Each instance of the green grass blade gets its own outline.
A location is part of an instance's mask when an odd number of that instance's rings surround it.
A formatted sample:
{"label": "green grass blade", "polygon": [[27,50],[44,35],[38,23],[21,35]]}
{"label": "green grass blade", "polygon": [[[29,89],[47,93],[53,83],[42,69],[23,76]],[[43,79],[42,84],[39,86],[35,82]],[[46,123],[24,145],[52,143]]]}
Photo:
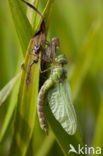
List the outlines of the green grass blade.
{"label": "green grass blade", "polygon": [[20,72],[18,75],[17,75],[6,84],[0,92],[0,106],[3,104],[11,92],[16,82],[19,78],[21,74]]}
{"label": "green grass blade", "polygon": [[[24,6],[22,5],[26,5],[23,2],[14,0],[15,1],[9,1],[9,3],[10,7],[14,22],[16,29],[20,42],[20,43],[22,47],[22,49],[25,53],[28,42],[30,39],[32,35],[31,35],[32,33],[30,32],[33,32],[30,24],[28,21],[27,17],[26,17],[24,12],[23,10]],[[2,142],[4,138],[5,134],[6,135],[8,128],[9,125],[13,116],[13,114],[16,104],[17,99],[18,89],[19,82],[18,81],[15,87],[14,87],[10,102],[6,115],[4,121],[2,129],[0,135],[0,142]],[[19,54],[18,66],[20,66],[20,65],[22,61],[22,56],[19,55],[22,55],[20,52],[18,52]],[[21,17],[24,20],[22,24],[21,22]],[[23,35],[24,37],[26,39],[23,39]],[[18,73],[18,68],[17,71],[16,73]],[[24,29],[23,27],[22,25],[24,25]],[[11,7],[13,6],[14,8]],[[21,41],[22,39],[22,43]],[[19,70],[20,72],[20,69]]]}
{"label": "green grass blade", "polygon": [[20,87],[18,97],[17,106],[17,110],[16,114],[15,123],[14,133],[13,140],[12,142],[10,155],[14,155],[14,153],[18,155],[25,155],[26,152],[31,138],[34,125],[35,121],[36,107],[38,91],[39,79],[39,64],[35,64],[32,68],[32,73],[30,82],[29,87],[26,83],[27,73],[28,75],[27,68],[28,68],[30,63],[34,57],[28,53],[31,52],[32,39],[29,44],[26,57],[24,62],[25,66],[25,68],[22,72],[21,79]]}
{"label": "green grass blade", "polygon": [[[54,5],[55,0],[48,0],[46,6],[45,7],[42,15],[43,15],[46,27],[46,31],[48,31],[48,29],[49,25],[52,12]],[[42,20],[41,18],[37,26],[37,29],[39,27]]]}
{"label": "green grass blade", "polygon": [[39,149],[35,156],[42,156],[40,155],[46,156],[51,148],[51,147],[54,143],[54,139],[55,139],[52,133],[50,132],[49,136],[45,137],[45,138],[43,142],[43,144]]}
{"label": "green grass blade", "polygon": [[7,133],[8,135],[8,128],[11,123],[11,120],[12,122],[14,112],[16,105],[18,92],[20,81],[20,76],[14,87],[13,92],[11,96],[11,99],[9,104],[8,109],[5,116],[2,129],[1,128],[0,137],[0,142],[2,143],[6,135]]}
{"label": "green grass blade", "polygon": [[97,21],[95,22],[94,22],[87,37],[85,42],[81,49],[80,55],[78,55],[77,61],[74,68],[70,83],[71,85],[72,93],[74,101],[75,100],[82,84],[83,80],[84,80],[87,73],[91,65],[92,60],[95,56],[94,50],[93,48],[95,44],[96,38],[96,36],[98,32],[100,27],[100,23]]}
{"label": "green grass blade", "polygon": [[[20,78],[19,78],[15,85],[13,90],[11,96],[7,111],[5,115],[3,124],[0,135],[0,142],[4,142],[3,141],[5,137],[6,136],[8,136],[5,134],[8,134],[8,128],[11,123],[11,122],[13,118],[14,111],[16,107],[18,92],[19,88]],[[20,72],[21,70],[20,64],[21,64],[23,58],[22,57],[22,53],[21,52],[17,52],[20,54],[18,58],[18,63],[17,67],[18,67],[16,70],[16,74]]]}
{"label": "green grass blade", "polygon": [[[33,10],[31,8],[27,8],[27,16],[29,20],[29,21],[31,24],[34,29],[36,23],[36,19],[37,13]],[[39,1],[40,0],[30,0],[32,1],[28,1],[35,6],[37,9]]]}
{"label": "green grass blade", "polygon": [[[35,122],[36,110],[37,98],[38,94],[39,78],[39,63],[34,65],[32,68],[31,79],[29,85],[29,87],[26,83],[27,74],[28,74],[26,69],[30,67],[29,66],[31,62],[34,58],[34,56],[30,55],[31,49],[33,43],[32,40],[30,40],[26,55],[24,62],[25,66],[25,68],[22,72],[20,87],[19,92],[17,104],[17,109],[15,121],[15,126],[14,131],[13,140],[11,145],[10,156],[15,155],[25,155],[30,142],[34,126]],[[48,6],[47,4],[45,9],[44,16],[46,11],[46,14],[48,9],[48,14],[46,18],[45,16],[45,20],[49,15],[50,18],[49,14],[51,14],[51,9],[50,9],[53,5],[50,7],[51,4],[49,0]],[[49,23],[48,20],[47,22],[46,20],[46,27]],[[37,31],[38,29],[40,27],[37,27]],[[53,0],[51,0],[52,3]],[[48,8],[49,6],[49,10]]]}
{"label": "green grass blade", "polygon": [[10,9],[12,14],[12,16],[16,30],[20,43],[20,44],[22,48],[23,55],[25,55],[26,49],[27,51],[27,46],[30,40],[33,35],[33,31],[31,26],[26,16],[25,17],[25,13],[23,9],[25,5],[21,0],[8,0],[9,2]]}
{"label": "green grass blade", "polygon": [[[52,11],[54,4],[55,0],[48,0],[48,1],[44,10],[43,13],[44,21],[45,19],[46,29],[48,30],[49,25],[51,17]],[[49,11],[49,15],[48,13]]]}
{"label": "green grass blade", "polygon": [[[103,133],[103,118],[102,120],[103,116],[103,99],[102,99],[98,114],[97,121],[95,125],[96,125],[95,130],[94,137],[93,141],[92,146],[96,148],[97,147],[101,147],[103,149],[103,141],[102,137]],[[92,155],[96,156],[96,154],[94,154]],[[103,150],[101,151],[103,152]]]}

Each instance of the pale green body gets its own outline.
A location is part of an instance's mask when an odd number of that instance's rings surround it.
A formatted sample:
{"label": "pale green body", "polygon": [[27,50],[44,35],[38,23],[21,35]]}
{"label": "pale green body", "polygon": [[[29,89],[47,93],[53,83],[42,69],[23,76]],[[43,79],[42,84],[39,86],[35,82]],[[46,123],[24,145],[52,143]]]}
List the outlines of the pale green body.
{"label": "pale green body", "polygon": [[49,79],[45,81],[45,82],[41,88],[38,96],[37,111],[39,119],[40,124],[42,129],[44,129],[47,134],[48,132],[48,125],[47,125],[45,113],[44,108],[44,99],[45,95],[50,88],[60,79],[61,79],[61,78],[63,74],[63,67],[60,65],[56,65],[58,66],[54,66],[53,70],[51,72]]}
{"label": "pale green body", "polygon": [[51,72],[49,79],[45,82],[43,86],[45,87],[45,91],[48,91],[46,90],[50,89],[51,85],[52,86],[58,81],[62,78],[63,74],[63,67],[59,66],[55,66],[55,67]]}
{"label": "pale green body", "polygon": [[[72,135],[74,134],[76,130],[77,124],[76,114],[72,102],[71,90],[68,82],[65,76],[66,71],[65,70],[63,66],[65,64],[58,62],[60,63],[55,64],[52,69],[48,80],[46,80],[42,87],[41,87],[38,98],[37,110],[41,127],[48,133],[48,127],[47,123],[46,118],[44,107],[45,102],[44,99],[46,95],[47,97],[47,99],[51,110],[53,114],[56,119],[67,133],[70,135]],[[64,59],[63,61],[65,61]]]}

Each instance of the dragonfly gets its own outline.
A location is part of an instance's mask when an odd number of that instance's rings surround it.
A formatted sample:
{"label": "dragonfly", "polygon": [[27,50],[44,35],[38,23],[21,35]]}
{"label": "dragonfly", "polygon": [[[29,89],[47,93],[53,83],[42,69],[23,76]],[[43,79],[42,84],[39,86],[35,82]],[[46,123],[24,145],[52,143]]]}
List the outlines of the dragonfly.
{"label": "dragonfly", "polygon": [[74,107],[72,103],[72,98],[70,86],[68,81],[67,80],[67,72],[64,66],[67,64],[67,60],[65,59],[64,55],[58,55],[60,56],[56,56],[54,60],[54,64],[52,64],[51,71],[49,78],[45,81],[41,88],[38,96],[37,111],[41,128],[48,134],[48,125],[46,117],[45,108],[44,110],[45,99],[47,99],[47,101],[52,112],[55,118],[60,124],[66,132],[70,135],[71,135],[75,134],[77,125],[77,120],[75,111]]}

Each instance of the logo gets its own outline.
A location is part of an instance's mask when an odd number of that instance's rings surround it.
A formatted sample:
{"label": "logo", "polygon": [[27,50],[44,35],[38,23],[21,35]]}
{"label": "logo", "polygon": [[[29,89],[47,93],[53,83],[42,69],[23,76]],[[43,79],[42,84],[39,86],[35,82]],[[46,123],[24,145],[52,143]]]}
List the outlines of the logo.
{"label": "logo", "polygon": [[94,147],[96,148],[92,147],[88,147],[86,144],[83,148],[79,143],[77,149],[75,149],[75,147],[71,144],[70,143],[70,148],[68,152],[68,154],[72,152],[78,154],[99,154],[97,155],[101,154],[101,147]]}

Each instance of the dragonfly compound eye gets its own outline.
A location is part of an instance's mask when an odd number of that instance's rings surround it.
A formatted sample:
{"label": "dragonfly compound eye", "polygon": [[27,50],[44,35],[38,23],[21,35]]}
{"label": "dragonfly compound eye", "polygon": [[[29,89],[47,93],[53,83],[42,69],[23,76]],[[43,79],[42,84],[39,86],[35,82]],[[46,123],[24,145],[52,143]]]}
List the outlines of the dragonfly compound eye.
{"label": "dragonfly compound eye", "polygon": [[63,56],[65,55],[59,55],[55,60],[57,63],[62,64],[63,64],[63,65],[68,63],[65,57]]}

